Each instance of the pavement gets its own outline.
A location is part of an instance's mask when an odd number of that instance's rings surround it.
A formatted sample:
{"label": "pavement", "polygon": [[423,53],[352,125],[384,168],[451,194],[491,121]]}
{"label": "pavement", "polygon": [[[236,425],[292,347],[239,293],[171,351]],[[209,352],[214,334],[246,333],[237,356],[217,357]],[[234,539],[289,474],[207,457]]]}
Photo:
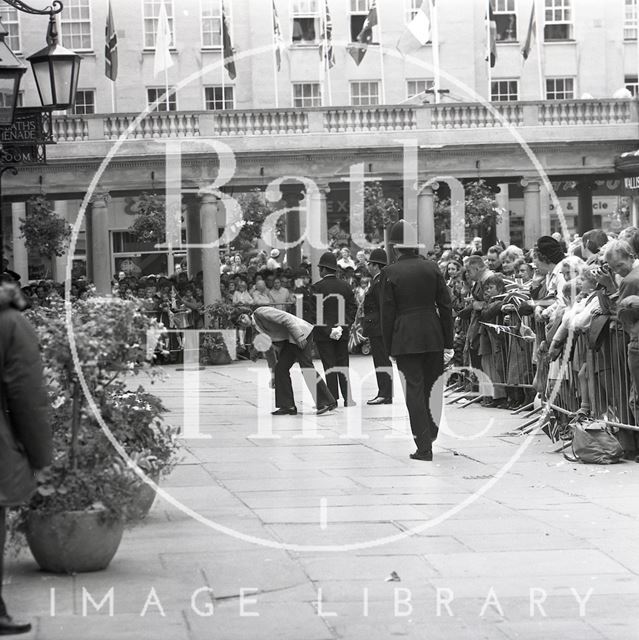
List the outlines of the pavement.
{"label": "pavement", "polygon": [[[108,570],[62,577],[40,572],[28,552],[8,562],[4,596],[14,617],[32,619],[34,631],[22,637],[45,640],[106,639],[226,640],[279,639],[285,640],[490,639],[589,639],[631,640],[639,637],[638,465],[630,462],[604,467],[567,462],[544,434],[522,435],[516,430],[523,420],[504,410],[448,406],[431,463],[409,460],[412,445],[401,391],[392,405],[366,406],[365,401],[376,393],[372,375],[354,390],[358,406],[316,417],[295,370],[293,374],[300,415],[270,418],[272,394],[264,361],[213,367],[187,374],[169,366],[167,379],[150,387],[171,409],[168,420],[185,428],[184,454],[145,521],[127,532]],[[351,359],[353,372],[361,378],[373,367],[370,359],[358,356]]]}

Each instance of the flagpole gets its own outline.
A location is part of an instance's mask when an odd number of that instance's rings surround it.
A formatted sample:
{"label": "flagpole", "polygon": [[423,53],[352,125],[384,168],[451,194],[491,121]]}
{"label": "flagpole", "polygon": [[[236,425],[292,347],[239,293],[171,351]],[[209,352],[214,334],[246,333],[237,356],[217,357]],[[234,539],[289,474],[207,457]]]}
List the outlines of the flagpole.
{"label": "flagpole", "polygon": [[112,80],[110,81],[111,85],[111,110],[113,114],[117,113],[116,108],[115,86],[115,82]]}
{"label": "flagpole", "polygon": [[332,89],[330,75],[330,68],[328,50],[328,27],[327,20],[328,22],[327,0],[324,0],[324,24],[323,35],[324,41],[323,58],[322,62],[323,64],[324,78],[325,84],[327,88],[328,106],[332,108]]}
{"label": "flagpole", "polygon": [[541,40],[542,33],[541,30],[541,21],[543,14],[538,11],[538,7],[537,0],[533,0],[533,6],[535,13],[535,36],[536,42],[537,64],[540,97],[541,101],[545,99],[543,68]]}
{"label": "flagpole", "polygon": [[430,0],[423,0],[429,3],[429,13],[431,17],[432,40],[434,76],[434,102],[436,105],[439,101],[440,81],[439,39],[438,26],[437,3]]}
{"label": "flagpole", "polygon": [[487,102],[491,101],[492,88],[491,67],[491,39],[490,16],[490,0],[487,0],[486,13],[486,35],[487,39],[486,43],[487,61]]}
{"label": "flagpole", "polygon": [[[276,39],[275,28],[275,15],[273,12],[272,21],[272,30],[273,52],[273,67],[274,77],[275,99],[275,109],[279,108],[279,95],[278,80],[277,57],[277,53],[279,49],[279,44]],[[272,10],[275,11],[275,6],[273,1]]]}
{"label": "flagpole", "polygon": [[220,33],[221,41],[220,48],[222,65],[221,63],[222,85],[221,83],[222,94],[221,98],[222,110],[225,106],[225,71],[224,62],[225,58],[224,53],[224,40],[223,36],[224,32],[224,12],[223,14],[224,9],[223,0],[220,0],[219,4],[220,8]]}
{"label": "flagpole", "polygon": [[386,104],[385,78],[383,45],[382,30],[381,24],[382,24],[380,8],[379,4],[376,4],[377,22],[379,37],[380,68],[381,72],[381,88],[382,104]]}

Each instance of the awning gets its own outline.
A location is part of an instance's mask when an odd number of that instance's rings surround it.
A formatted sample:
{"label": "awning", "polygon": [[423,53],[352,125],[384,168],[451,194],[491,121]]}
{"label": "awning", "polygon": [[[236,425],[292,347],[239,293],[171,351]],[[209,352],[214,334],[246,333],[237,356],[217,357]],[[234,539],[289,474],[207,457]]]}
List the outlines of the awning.
{"label": "awning", "polygon": [[618,173],[635,176],[639,176],[639,148],[638,150],[621,153],[615,160],[615,168]]}

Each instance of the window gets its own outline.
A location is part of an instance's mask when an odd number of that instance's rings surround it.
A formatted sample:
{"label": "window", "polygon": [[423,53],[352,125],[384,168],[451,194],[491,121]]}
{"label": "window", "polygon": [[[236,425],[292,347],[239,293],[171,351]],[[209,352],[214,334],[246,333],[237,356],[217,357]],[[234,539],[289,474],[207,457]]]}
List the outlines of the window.
{"label": "window", "polygon": [[220,4],[219,0],[202,0],[201,8],[202,10],[201,18],[202,32],[202,48],[220,48],[222,45],[222,29],[220,8]]}
{"label": "window", "polygon": [[574,99],[574,78],[550,78],[546,80],[546,99],[550,100]]}
{"label": "window", "polygon": [[515,8],[515,0],[495,0],[495,4],[493,14],[495,19],[497,30],[496,38],[498,42],[511,42],[517,40],[517,18]]}
{"label": "window", "polygon": [[639,96],[639,82],[637,76],[625,76],[624,83],[625,87],[635,98]]}
{"label": "window", "polygon": [[319,83],[293,83],[293,106],[298,108],[311,107],[318,107],[322,105],[321,98],[321,91]]}
{"label": "window", "polygon": [[637,0],[625,0],[624,23],[624,40],[637,40],[637,29],[638,23]]}
{"label": "window", "polygon": [[491,82],[491,101],[497,102],[504,101],[514,101],[518,100],[518,80],[497,80]]}
{"label": "window", "polygon": [[77,90],[75,98],[75,103],[73,109],[73,114],[78,115],[95,114],[95,90]]}
{"label": "window", "polygon": [[5,37],[5,41],[13,52],[17,53],[21,51],[21,44],[19,30],[19,14],[18,10],[3,3],[0,6],[0,18],[8,33],[9,34]]}
{"label": "window", "polygon": [[91,21],[90,0],[65,0],[63,11],[60,18],[61,42],[63,46],[76,51],[81,50],[92,50],[92,36]]}
{"label": "window", "polygon": [[434,80],[418,79],[420,80],[407,80],[407,101],[419,95],[422,100],[426,101],[429,95],[424,92],[429,89],[433,89],[434,85]]}
{"label": "window", "polygon": [[155,47],[158,21],[161,5],[164,4],[168,19],[172,39],[171,46],[175,46],[175,37],[173,13],[173,4],[172,0],[143,0],[144,22],[144,47],[148,49],[154,49]]}
{"label": "window", "polygon": [[375,105],[379,104],[379,81],[361,81],[359,82],[351,82],[351,106],[360,106]]}
{"label": "window", "polygon": [[234,109],[234,86],[214,86],[212,87],[205,87],[205,109],[210,110],[217,110]]}
{"label": "window", "polygon": [[405,20],[406,24],[410,23],[414,18],[420,8],[422,4],[423,0],[408,0],[408,7],[406,11]]}
{"label": "window", "polygon": [[300,44],[312,44],[317,42],[317,35],[319,32],[319,21],[318,0],[294,0],[292,16],[293,18],[292,39],[293,43]]}
{"label": "window", "polygon": [[[164,95],[166,91],[165,86],[160,88],[147,88],[147,104],[150,105]],[[176,111],[177,107],[176,94],[173,87],[169,87],[170,94],[168,97],[168,111]],[[159,104],[152,111],[167,111],[167,96],[165,96]]]}
{"label": "window", "polygon": [[351,42],[358,42],[358,36],[362,30],[370,9],[369,4],[369,0],[350,0],[350,26]]}
{"label": "window", "polygon": [[545,13],[544,36],[545,41],[549,41],[568,40],[572,39],[572,19],[571,0],[545,0]]}

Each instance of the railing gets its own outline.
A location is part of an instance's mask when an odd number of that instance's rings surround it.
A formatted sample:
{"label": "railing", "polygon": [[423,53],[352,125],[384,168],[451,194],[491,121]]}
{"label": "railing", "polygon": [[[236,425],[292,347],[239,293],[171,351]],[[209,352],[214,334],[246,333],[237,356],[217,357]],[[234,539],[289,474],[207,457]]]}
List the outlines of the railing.
{"label": "railing", "polygon": [[522,126],[524,122],[522,104],[493,104],[494,111],[482,104],[474,103],[468,104],[438,105],[433,107],[432,124],[434,129],[486,128],[503,126],[501,118],[507,123],[514,126]]}
{"label": "railing", "polygon": [[[638,124],[637,102],[631,100],[578,100],[493,103],[491,108],[480,103],[456,103],[418,106],[394,105],[363,107],[340,107],[309,109],[279,109],[188,112],[163,112],[148,114],[126,138],[131,139],[210,137],[285,136],[305,134],[377,133],[403,131],[439,131],[463,129],[471,130],[499,128],[507,124],[519,127],[549,127]],[[138,117],[133,114],[101,115],[54,117],[53,130],[56,142],[70,142],[93,140],[117,140]]]}
{"label": "railing", "polygon": [[331,133],[341,132],[370,131],[392,131],[417,129],[417,124],[414,108],[400,107],[380,107],[369,109],[350,107],[344,107],[335,109],[330,109],[324,112],[324,131]]}

